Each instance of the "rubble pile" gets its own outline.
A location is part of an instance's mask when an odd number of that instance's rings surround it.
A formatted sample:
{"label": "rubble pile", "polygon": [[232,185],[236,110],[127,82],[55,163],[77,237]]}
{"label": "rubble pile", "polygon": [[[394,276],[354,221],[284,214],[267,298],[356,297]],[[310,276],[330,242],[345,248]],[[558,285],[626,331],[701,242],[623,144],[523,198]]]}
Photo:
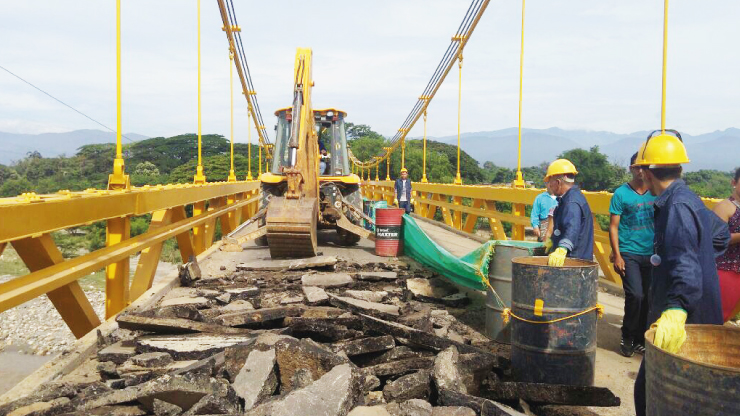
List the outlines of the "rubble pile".
{"label": "rubble pile", "polygon": [[[230,278],[201,278],[198,267],[181,267],[182,287],[173,288],[155,307],[140,313],[118,316],[119,329],[108,337],[99,337],[97,354],[72,374],[40,387],[33,394],[0,407],[0,415],[176,415],[437,416],[590,414],[583,406],[619,406],[619,399],[605,388],[540,385],[514,382],[510,379],[508,346],[496,344],[454,317],[453,313],[469,299],[426,270],[412,271],[403,263],[356,265],[323,258],[316,262],[304,259],[298,268],[289,263],[276,269],[273,262],[240,266]],[[90,373],[80,378],[83,368]]]}

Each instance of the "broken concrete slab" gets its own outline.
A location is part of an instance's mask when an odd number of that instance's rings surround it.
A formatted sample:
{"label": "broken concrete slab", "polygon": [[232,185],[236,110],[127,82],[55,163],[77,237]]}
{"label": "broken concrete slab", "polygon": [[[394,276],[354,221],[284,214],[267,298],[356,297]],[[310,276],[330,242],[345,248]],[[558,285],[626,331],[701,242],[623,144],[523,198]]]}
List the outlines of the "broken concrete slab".
{"label": "broken concrete slab", "polygon": [[404,402],[400,403],[400,415],[405,416],[431,416],[433,409],[432,405],[428,402],[424,400],[418,399],[411,399]]}
{"label": "broken concrete slab", "polygon": [[397,346],[392,349],[384,352],[373,353],[357,357],[353,357],[353,361],[363,367],[371,366],[409,358],[415,358],[427,356],[433,356],[432,352],[424,350],[414,350],[406,346]]}
{"label": "broken concrete slab", "polygon": [[251,409],[266,398],[272,395],[277,387],[278,382],[275,370],[276,362],[276,356],[274,348],[267,351],[252,350],[246,361],[232,384],[237,395],[244,400],[245,404],[244,410],[246,411]]}
{"label": "broken concrete slab", "polygon": [[339,317],[347,313],[346,311],[340,308],[333,307],[329,306],[312,306],[303,308],[303,312],[301,314],[301,318],[334,318]]}
{"label": "broken concrete slab", "polygon": [[240,413],[238,403],[229,401],[225,398],[214,395],[207,395],[202,398],[196,403],[186,412],[181,415],[183,416],[210,415],[234,415]]}
{"label": "broken concrete slab", "polygon": [[444,304],[451,307],[458,307],[464,305],[468,300],[466,295],[458,292],[457,288],[445,280],[438,278],[427,279],[423,278],[411,278],[406,280],[406,288],[412,294],[414,298],[423,301]]}
{"label": "broken concrete slab", "polygon": [[317,380],[336,366],[342,364],[347,363],[347,359],[337,355],[318,346],[306,340],[285,339],[277,342],[275,345],[276,356],[280,378],[281,391],[286,392],[294,389],[293,380],[294,373],[300,369],[309,369],[313,380]]}
{"label": "broken concrete slab", "polygon": [[214,324],[202,322],[198,322],[187,319],[177,318],[153,318],[129,314],[125,314],[115,318],[121,328],[132,330],[165,334],[192,333],[200,332],[205,333],[228,334],[248,334],[249,330],[238,328],[232,328]]}
{"label": "broken concrete slab", "polygon": [[479,416],[528,416],[512,408],[491,400],[465,394],[449,390],[442,389],[439,392],[438,402],[445,406],[458,406],[472,408]]}
{"label": "broken concrete slab", "polygon": [[346,273],[310,273],[302,276],[301,281],[303,286],[326,287],[340,287],[352,284],[354,281],[350,275]]}
{"label": "broken concrete slab", "polygon": [[[343,318],[306,318],[298,317],[296,318],[286,318],[284,324],[289,326],[296,337],[303,338],[308,337],[317,341],[324,342],[334,342],[347,339],[355,338],[362,335],[361,331],[350,329],[345,325],[342,325]],[[356,318],[356,322],[360,322]]]}
{"label": "broken concrete slab", "polygon": [[159,306],[164,307],[180,305],[191,305],[199,309],[206,308],[210,306],[210,300],[204,297],[178,297],[176,298],[172,298],[166,299],[161,302]]}
{"label": "broken concrete slab", "polygon": [[[374,406],[381,405],[386,403],[382,391],[372,391],[365,394],[364,400],[365,406]],[[384,411],[386,409],[381,406],[378,406],[383,408]]]}
{"label": "broken concrete slab", "polygon": [[353,275],[359,280],[368,281],[391,281],[395,280],[399,277],[396,272],[389,271],[387,272],[360,272]]}
{"label": "broken concrete slab", "polygon": [[306,302],[310,305],[319,305],[328,303],[329,297],[323,288],[313,286],[301,286],[306,299]]}
{"label": "broken concrete slab", "polygon": [[337,258],[332,256],[317,256],[315,257],[300,259],[284,259],[279,260],[267,259],[262,259],[254,261],[248,264],[247,263],[239,264],[235,268],[239,271],[271,271],[298,270],[316,268],[332,268],[337,262]]}
{"label": "broken concrete slab", "polygon": [[131,357],[137,354],[134,342],[126,342],[120,341],[99,351],[97,355],[100,362],[110,361],[116,364],[122,364]]}
{"label": "broken concrete slab", "polygon": [[394,401],[399,402],[414,399],[419,399],[428,400],[430,395],[430,386],[431,372],[428,370],[422,370],[400,377],[393,381],[387,383],[383,389],[383,394],[386,401],[390,402]]}
{"label": "broken concrete slab", "polygon": [[153,310],[143,312],[139,315],[157,318],[178,318],[187,319],[195,321],[203,321],[200,310],[194,305],[172,305],[174,306],[160,307]]}
{"label": "broken concrete slab", "polygon": [[200,360],[211,356],[231,346],[253,340],[255,336],[237,335],[194,334],[187,334],[183,335],[159,335],[143,336],[136,339],[136,349],[140,352],[167,352],[177,360]]}
{"label": "broken concrete slab", "polygon": [[306,388],[295,390],[288,394],[284,398],[263,404],[244,414],[248,416],[286,416],[301,415],[324,416],[345,416],[360,398],[359,374],[355,368],[349,364],[342,364],[335,367]]}
{"label": "broken concrete slab", "polygon": [[153,411],[156,416],[176,416],[182,413],[183,409],[177,405],[155,398],[153,401]]}
{"label": "broken concrete slab", "polygon": [[439,407],[434,407],[432,412],[432,416],[476,416],[476,412],[472,409],[467,407],[455,406],[441,406]]}
{"label": "broken concrete slab", "polygon": [[234,299],[239,300],[239,299],[244,300],[260,295],[260,289],[255,286],[249,286],[247,287],[240,287],[224,288],[224,291],[232,296],[232,302]]}
{"label": "broken concrete slab", "polygon": [[224,314],[249,310],[253,310],[254,308],[253,304],[248,301],[239,299],[241,300],[236,300],[220,308],[219,310],[221,314]]}
{"label": "broken concrete slab", "polygon": [[96,368],[103,378],[104,379],[118,378],[117,366],[114,362],[110,361],[99,362]]}
{"label": "broken concrete slab", "polygon": [[363,369],[379,377],[394,376],[399,376],[420,370],[432,368],[434,361],[434,357],[420,357],[416,358],[411,358],[377,365],[366,367]]}
{"label": "broken concrete slab", "polygon": [[461,393],[467,394],[467,390],[462,377],[458,368],[459,360],[459,354],[456,346],[451,346],[438,354],[435,358],[433,370],[433,378],[435,387],[438,391],[442,389],[450,390]]}
{"label": "broken concrete slab", "polygon": [[556,405],[534,405],[530,406],[532,412],[539,416],[601,416],[585,407]]}
{"label": "broken concrete slab", "polygon": [[601,387],[595,387],[560,385],[555,385],[536,383],[508,382],[500,382],[491,385],[480,392],[480,396],[488,399],[500,401],[513,401],[521,399],[534,404],[550,404],[584,406],[611,407],[620,406],[620,398],[615,396],[609,389]]}
{"label": "broken concrete slab", "polygon": [[390,320],[396,319],[400,314],[400,309],[398,306],[360,300],[348,297],[335,296],[330,294],[330,302],[331,304],[340,308],[348,310],[354,313],[365,314],[378,317],[383,319]]}
{"label": "broken concrete slab", "polygon": [[370,302],[374,302],[379,303],[383,301],[388,295],[387,291],[358,290],[357,290],[346,290],[344,293],[345,295],[353,298]]}
{"label": "broken concrete slab", "polygon": [[[432,334],[417,330],[401,324],[380,319],[368,315],[360,314],[363,325],[366,329],[391,335],[397,338],[403,338],[408,340],[417,345],[437,351],[439,351],[454,345],[461,353],[476,353],[493,355],[479,348],[446,339]],[[496,368],[508,364],[506,360],[498,356],[494,356],[496,360]]]}
{"label": "broken concrete slab", "polygon": [[343,351],[348,357],[364,354],[389,350],[395,347],[395,342],[393,337],[387,334],[386,336],[370,337],[347,341],[340,342],[333,344],[332,348],[337,352]]}
{"label": "broken concrete slab", "polygon": [[225,353],[222,351],[211,356],[191,363],[172,372],[172,375],[184,374],[188,373],[199,374],[214,376],[218,371],[224,367],[225,361]]}
{"label": "broken concrete slab", "polygon": [[231,294],[229,293],[224,293],[220,295],[215,297],[215,300],[224,305],[230,303],[231,299]]}
{"label": "broken concrete slab", "polygon": [[178,267],[178,273],[181,284],[181,286],[185,287],[192,286],[194,282],[200,280],[202,276],[201,270],[197,262],[197,258],[193,256],[188,262]]}
{"label": "broken concrete slab", "polygon": [[391,416],[385,408],[384,406],[379,406],[368,405],[364,406],[359,406],[354,408],[347,416]]}
{"label": "broken concrete slab", "polygon": [[59,416],[145,416],[147,413],[146,409],[139,405],[122,405],[118,406],[105,406],[90,410],[84,411],[77,411],[68,413],[64,413]]}
{"label": "broken concrete slab", "polygon": [[285,307],[265,308],[262,309],[247,310],[220,315],[214,320],[221,325],[230,326],[256,326],[273,321],[281,320],[288,316],[296,316],[300,315],[300,308],[295,306],[289,306]]}
{"label": "broken concrete slab", "polygon": [[70,399],[66,397],[62,397],[46,402],[38,402],[25,406],[19,408],[7,414],[7,416],[49,416],[67,412],[73,410]]}
{"label": "broken concrete slab", "polygon": [[136,355],[130,358],[130,361],[135,365],[148,368],[158,367],[162,367],[166,366],[170,364],[174,361],[172,357],[168,353],[164,352],[150,352]]}
{"label": "broken concrete slab", "polygon": [[280,300],[280,304],[283,305],[289,305],[294,304],[303,303],[304,299],[304,295],[297,295],[295,296],[289,296],[284,298]]}
{"label": "broken concrete slab", "polygon": [[188,410],[203,397],[210,394],[236,401],[236,395],[225,380],[215,379],[205,375],[195,374],[187,374],[185,375],[165,375],[139,385],[113,391],[87,401],[80,406],[77,410],[88,410],[101,407],[137,401],[150,411],[153,411],[153,404],[155,398],[178,406],[184,410]]}

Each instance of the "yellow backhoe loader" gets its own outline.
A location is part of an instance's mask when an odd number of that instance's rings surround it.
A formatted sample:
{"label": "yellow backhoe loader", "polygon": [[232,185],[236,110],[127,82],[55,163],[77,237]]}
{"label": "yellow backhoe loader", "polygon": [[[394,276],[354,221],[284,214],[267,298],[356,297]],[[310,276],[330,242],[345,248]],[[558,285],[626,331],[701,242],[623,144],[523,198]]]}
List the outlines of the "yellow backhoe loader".
{"label": "yellow backhoe loader", "polygon": [[317,255],[317,229],[322,228],[336,229],[339,245],[355,245],[362,236],[369,237],[369,233],[359,225],[363,217],[360,190],[360,178],[350,171],[344,118],[347,113],[336,109],[313,110],[311,105],[312,79],[312,50],[307,48],[298,48],[295,61],[294,94],[292,107],[277,110],[276,138],[268,171],[260,176],[262,195],[261,208],[266,209],[265,217],[259,221],[266,229],[266,234],[256,240],[258,245],[268,245],[272,258],[297,257],[309,257]]}

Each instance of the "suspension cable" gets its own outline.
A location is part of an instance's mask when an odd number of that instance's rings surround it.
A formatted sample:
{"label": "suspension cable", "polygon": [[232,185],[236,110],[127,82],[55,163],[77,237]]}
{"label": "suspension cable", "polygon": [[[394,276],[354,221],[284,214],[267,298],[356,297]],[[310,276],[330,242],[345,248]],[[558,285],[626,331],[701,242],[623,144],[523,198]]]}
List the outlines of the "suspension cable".
{"label": "suspension cable", "polygon": [[461,95],[462,75],[463,55],[461,50],[459,57],[459,68],[458,103],[458,109],[457,132],[457,170],[456,177],[454,182],[457,186],[462,184],[462,179],[460,173],[460,140],[461,118]]}
{"label": "suspension cable", "polygon": [[520,54],[519,89],[519,104],[518,127],[518,150],[517,167],[516,180],[519,182],[523,181],[521,169],[522,131],[522,119],[523,85],[523,66],[524,44],[524,34],[525,12],[525,0],[522,0],[522,13],[521,36]]}
{"label": "suspension cable", "polygon": [[667,64],[667,51],[668,29],[668,6],[669,2],[668,0],[664,0],[664,19],[663,42],[663,54],[662,77],[662,92],[661,115],[661,134],[665,134],[666,98],[666,86]]}
{"label": "suspension cable", "polygon": [[379,159],[372,158],[364,162],[351,155],[352,161],[359,166],[373,166],[390,157],[390,153],[398,148],[427,108],[442,84],[452,67],[461,55],[464,48],[488,5],[491,0],[473,0],[470,5],[464,18],[451,42],[440,61],[422,94],[417,101],[396,134],[390,140],[388,149],[384,148],[385,152]]}
{"label": "suspension cable", "polygon": [[241,37],[241,29],[238,24],[233,4],[233,0],[218,0],[218,4],[220,10],[225,32],[229,43],[235,52],[235,64],[242,87],[242,91],[248,103],[248,111],[249,115],[253,120],[259,136],[259,141],[262,147],[270,143],[259,105],[257,101],[256,94]]}
{"label": "suspension cable", "polygon": [[423,173],[421,181],[423,183],[429,182],[426,175],[426,162],[427,128],[427,111],[425,108],[423,115],[424,121],[423,126],[424,124],[423,137]]}

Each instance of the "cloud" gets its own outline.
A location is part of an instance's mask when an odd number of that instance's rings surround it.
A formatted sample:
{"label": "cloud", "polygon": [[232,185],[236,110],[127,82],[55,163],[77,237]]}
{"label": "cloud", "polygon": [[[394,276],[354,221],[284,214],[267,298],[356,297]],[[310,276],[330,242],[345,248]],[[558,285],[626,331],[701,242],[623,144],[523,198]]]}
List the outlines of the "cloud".
{"label": "cloud", "polygon": [[[315,105],[338,107],[348,110],[350,121],[367,124],[387,136],[396,132],[425,86],[470,3],[430,0],[356,2],[291,0],[280,2],[234,2],[258,98],[269,133],[274,122],[273,111],[290,103],[295,47],[308,46],[314,49]],[[528,3],[525,38],[523,125],[532,128],[560,127],[624,132],[652,129],[659,125],[662,24],[662,3],[633,0],[614,2],[573,1]],[[41,0],[33,2],[3,2],[0,6],[0,64],[108,126],[115,126],[115,3],[86,0],[71,3]],[[197,130],[196,49],[195,1],[169,0],[128,0],[123,3],[123,129],[153,136],[192,132]],[[731,0],[671,3],[669,32],[668,125],[693,134],[737,125],[740,57],[733,52],[740,28],[735,22],[740,4]],[[464,53],[462,131],[481,131],[511,127],[517,124],[521,3],[494,1],[489,5]],[[204,132],[228,135],[229,117],[228,54],[220,16],[214,2],[203,1],[202,6],[202,104]],[[0,71],[0,127],[27,133],[93,128],[97,126]],[[457,132],[457,67],[429,107],[429,134],[441,136]],[[246,104],[235,88],[236,141],[247,141]],[[420,125],[411,134],[421,135]]]}

